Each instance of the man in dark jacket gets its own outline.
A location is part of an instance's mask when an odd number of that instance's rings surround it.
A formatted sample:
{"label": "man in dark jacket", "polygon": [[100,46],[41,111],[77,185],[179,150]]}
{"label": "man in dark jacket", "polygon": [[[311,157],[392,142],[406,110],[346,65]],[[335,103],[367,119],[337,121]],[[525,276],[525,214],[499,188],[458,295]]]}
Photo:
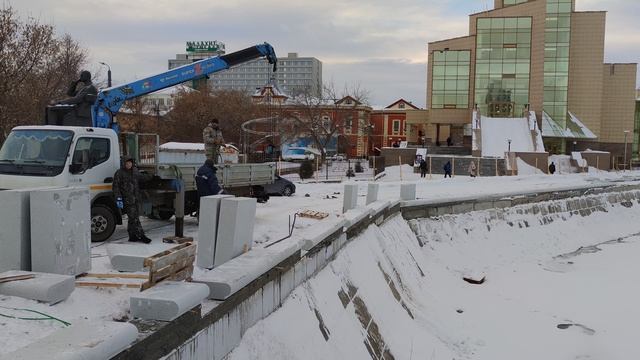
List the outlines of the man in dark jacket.
{"label": "man in dark jacket", "polygon": [[199,197],[222,194],[223,189],[219,186],[216,174],[217,168],[215,167],[213,159],[207,159],[204,164],[198,169],[196,176],[196,182],[198,194]]}
{"label": "man in dark jacket", "polygon": [[113,183],[113,192],[116,199],[116,204],[119,209],[123,209],[127,216],[128,220],[127,229],[129,236],[129,241],[136,242],[150,243],[151,239],[146,236],[139,220],[139,211],[141,204],[141,197],[139,187],[139,182],[142,177],[138,170],[134,165],[132,157],[127,157],[124,162],[123,167],[115,173]]}
{"label": "man in dark jacket", "polygon": [[553,161],[549,166],[549,174],[553,175],[554,174],[556,170],[556,167]]}
{"label": "man in dark jacket", "polygon": [[420,162],[421,178],[425,178],[428,170],[427,163],[423,157],[420,161]]}
{"label": "man in dark jacket", "polygon": [[450,179],[452,176],[452,166],[450,161],[446,161],[448,162],[445,164],[443,169],[445,174],[445,179],[448,175]]}
{"label": "man in dark jacket", "polygon": [[85,70],[81,72],[79,79],[71,83],[67,93],[69,98],[59,101],[58,104],[75,105],[75,118],[79,120],[73,124],[65,122],[64,124],[82,126],[92,126],[92,121],[91,108],[95,101],[97,94],[97,88],[92,84],[91,77],[91,73]]}

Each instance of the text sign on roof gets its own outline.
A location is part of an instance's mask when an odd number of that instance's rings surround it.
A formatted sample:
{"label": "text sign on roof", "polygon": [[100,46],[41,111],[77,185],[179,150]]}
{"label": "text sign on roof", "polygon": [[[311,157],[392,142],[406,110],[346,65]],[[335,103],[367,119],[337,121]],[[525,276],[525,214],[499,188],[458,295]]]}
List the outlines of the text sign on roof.
{"label": "text sign on roof", "polygon": [[223,52],[225,49],[225,44],[221,42],[217,41],[187,41],[186,44],[186,52],[213,52],[222,50]]}

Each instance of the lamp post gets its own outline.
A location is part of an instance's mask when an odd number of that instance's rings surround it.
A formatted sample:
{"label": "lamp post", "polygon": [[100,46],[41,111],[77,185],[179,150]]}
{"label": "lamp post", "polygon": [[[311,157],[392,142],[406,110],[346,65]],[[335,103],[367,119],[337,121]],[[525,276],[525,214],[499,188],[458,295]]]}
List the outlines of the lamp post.
{"label": "lamp post", "polygon": [[108,87],[110,87],[112,86],[112,82],[111,71],[110,66],[104,62],[100,62],[100,64],[106,66],[108,69],[107,75],[108,77],[107,82],[108,80]]}
{"label": "lamp post", "polygon": [[624,171],[626,171],[627,163],[627,137],[630,132],[629,130],[625,130],[624,133]]}
{"label": "lamp post", "polygon": [[512,141],[511,139],[507,139],[508,143],[508,153],[512,152],[510,150],[511,143]]}

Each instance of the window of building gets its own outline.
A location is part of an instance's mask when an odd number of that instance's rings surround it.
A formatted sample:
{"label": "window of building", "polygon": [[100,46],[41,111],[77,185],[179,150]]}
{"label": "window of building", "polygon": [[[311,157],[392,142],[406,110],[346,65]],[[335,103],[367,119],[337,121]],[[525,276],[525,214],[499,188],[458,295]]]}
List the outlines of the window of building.
{"label": "window of building", "polygon": [[400,128],[401,122],[400,120],[393,120],[392,131],[392,135],[401,135],[400,132],[401,126]]}
{"label": "window of building", "polygon": [[528,2],[530,0],[504,0],[503,3],[504,6],[508,6],[515,5],[522,3]]}
{"label": "window of building", "polygon": [[499,117],[505,116],[509,117],[520,113],[529,102],[529,87],[531,35],[531,17],[513,17],[511,18],[482,18],[477,20],[476,56],[475,95],[474,101],[479,107],[482,114]]}
{"label": "window of building", "polygon": [[568,84],[570,37],[570,32],[571,0],[547,0],[547,14],[545,20],[545,40],[544,63],[544,92],[543,109],[549,116],[561,126],[565,127],[568,114],[568,106],[567,102]]}
{"label": "window of building", "polygon": [[469,98],[470,50],[457,50],[455,51],[434,51],[433,56],[433,64],[431,68],[432,74],[432,89],[431,108],[469,108]]}
{"label": "window of building", "polygon": [[351,134],[352,132],[353,119],[352,115],[348,115],[345,120],[344,127],[344,133],[347,134]]}

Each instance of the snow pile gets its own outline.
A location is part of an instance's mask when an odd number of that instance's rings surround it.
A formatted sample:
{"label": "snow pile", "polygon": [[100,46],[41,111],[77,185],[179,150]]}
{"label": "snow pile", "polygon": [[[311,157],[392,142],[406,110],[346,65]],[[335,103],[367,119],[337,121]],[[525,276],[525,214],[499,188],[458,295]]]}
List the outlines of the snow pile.
{"label": "snow pile", "polygon": [[516,158],[518,175],[520,176],[525,175],[536,175],[545,174],[541,170],[535,167],[530,165],[520,158],[518,158],[520,157]]}
{"label": "snow pile", "polygon": [[[640,249],[640,239],[635,219],[640,215],[640,206],[632,202],[610,205],[606,194],[591,197],[527,205],[504,210],[489,210],[460,215],[410,221],[411,227],[398,215],[379,227],[373,226],[348,244],[325,269],[293,291],[281,309],[249,329],[229,359],[364,359],[369,358],[482,359],[618,359],[639,358],[640,351],[635,344],[635,325],[640,316],[636,310],[640,292],[635,290],[636,274],[640,269],[636,254]],[[466,275],[479,280],[486,275],[485,283],[477,285],[462,281]]]}
{"label": "snow pile", "polygon": [[482,116],[481,120],[482,128],[482,157],[504,157],[505,152],[509,150],[509,139],[512,141],[510,147],[512,152],[534,152],[535,150],[529,126],[529,120],[526,118],[491,118]]}
{"label": "snow pile", "polygon": [[567,155],[550,155],[549,158],[549,163],[554,162],[556,166],[556,174],[570,174],[577,173],[578,169],[571,165],[571,156]]}

